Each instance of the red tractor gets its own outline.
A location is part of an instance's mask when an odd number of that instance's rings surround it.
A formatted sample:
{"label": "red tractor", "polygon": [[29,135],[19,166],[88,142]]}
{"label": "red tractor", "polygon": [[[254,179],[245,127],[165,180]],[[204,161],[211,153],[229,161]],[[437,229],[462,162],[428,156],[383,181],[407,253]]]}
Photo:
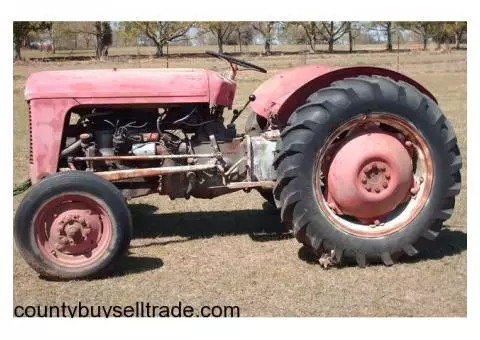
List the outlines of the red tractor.
{"label": "red tractor", "polygon": [[[126,251],[132,236],[132,220],[125,199],[156,193],[175,198],[211,198],[236,191],[255,189],[279,209],[282,222],[293,231],[296,239],[318,255],[327,253],[337,262],[353,258],[361,267],[377,261],[391,266],[400,254],[416,255],[419,240],[436,238],[444,221],[452,215],[456,196],[461,188],[460,171],[462,164],[456,137],[451,124],[441,112],[434,96],[420,84],[406,76],[391,70],[373,67],[332,68],[320,65],[307,65],[280,72],[265,82],[251,95],[242,110],[233,110],[233,119],[225,125],[223,116],[225,109],[231,110],[236,88],[235,77],[240,68],[266,73],[265,69],[225,54],[206,52],[210,55],[227,61],[231,68],[224,74],[198,69],[115,69],[39,72],[28,77],[25,94],[29,109],[30,129],[30,179],[34,185],[16,210],[14,235],[19,251],[32,268],[46,277],[77,279],[106,274]],[[237,132],[234,122],[248,105],[251,111],[243,134]]]}

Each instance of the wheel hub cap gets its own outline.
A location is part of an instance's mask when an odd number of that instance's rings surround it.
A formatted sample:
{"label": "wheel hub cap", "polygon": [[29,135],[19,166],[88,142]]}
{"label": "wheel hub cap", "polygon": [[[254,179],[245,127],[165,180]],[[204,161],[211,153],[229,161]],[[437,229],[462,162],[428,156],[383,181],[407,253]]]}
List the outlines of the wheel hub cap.
{"label": "wheel hub cap", "polygon": [[53,252],[57,254],[74,255],[78,255],[83,254],[88,256],[97,246],[97,239],[103,227],[98,215],[92,213],[90,209],[85,205],[81,203],[75,203],[65,203],[61,209],[60,213],[54,216],[51,224],[50,237],[48,241]]}
{"label": "wheel hub cap", "polygon": [[338,213],[350,215],[364,222],[373,221],[395,209],[409,195],[413,180],[413,172],[412,159],[408,151],[394,135],[378,130],[366,131],[349,138],[341,145],[333,157],[328,173],[327,190],[328,205]]}

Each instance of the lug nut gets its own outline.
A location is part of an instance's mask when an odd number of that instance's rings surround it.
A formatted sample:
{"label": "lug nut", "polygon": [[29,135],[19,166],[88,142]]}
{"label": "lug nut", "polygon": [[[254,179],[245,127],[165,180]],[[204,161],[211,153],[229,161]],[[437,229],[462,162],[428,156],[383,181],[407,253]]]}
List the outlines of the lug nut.
{"label": "lug nut", "polygon": [[378,193],[380,192],[380,188],[376,187],[378,188],[375,188],[375,192]]}
{"label": "lug nut", "polygon": [[384,176],[388,181],[391,177],[390,174],[391,173],[386,172]]}
{"label": "lug nut", "polygon": [[376,226],[380,225],[380,221],[378,219],[374,221],[375,226]]}
{"label": "lug nut", "polygon": [[365,188],[366,190],[370,192],[372,189],[370,185],[367,185]]}
{"label": "lug nut", "polygon": [[412,146],[412,142],[407,140],[405,143],[405,144],[407,147],[411,147]]}
{"label": "lug nut", "polygon": [[383,187],[386,188],[388,187],[388,184],[385,180],[383,183]]}
{"label": "lug nut", "polygon": [[366,184],[367,183],[367,179],[365,178],[363,178],[362,181],[363,184]]}
{"label": "lug nut", "polygon": [[419,189],[415,187],[414,187],[410,189],[410,191],[412,195],[416,195],[417,194]]}
{"label": "lug nut", "polygon": [[419,181],[420,184],[423,183],[424,179],[423,177],[420,177],[418,181]]}
{"label": "lug nut", "polygon": [[383,172],[387,171],[386,170],[386,166],[382,164],[383,165],[380,165],[379,169]]}

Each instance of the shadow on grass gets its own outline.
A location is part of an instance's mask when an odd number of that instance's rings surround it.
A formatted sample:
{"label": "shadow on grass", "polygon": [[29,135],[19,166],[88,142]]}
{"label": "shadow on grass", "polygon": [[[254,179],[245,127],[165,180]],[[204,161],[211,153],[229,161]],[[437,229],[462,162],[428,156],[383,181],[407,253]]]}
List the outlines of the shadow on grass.
{"label": "shadow on grass", "polygon": [[[442,229],[436,239],[432,241],[421,239],[417,242],[416,247],[418,251],[417,255],[410,257],[405,254],[403,254],[397,258],[397,263],[414,263],[427,260],[439,260],[445,257],[453,256],[464,252],[467,248],[467,234],[463,231],[455,227],[453,228],[447,225],[442,228]],[[310,264],[319,264],[318,259],[309,249],[303,246],[299,250],[298,255],[299,259]],[[357,264],[353,261],[347,261],[337,268],[356,266]],[[372,263],[371,265],[384,264],[378,263]]]}
{"label": "shadow on grass", "polygon": [[[113,270],[110,274],[106,275],[101,274],[97,277],[91,277],[78,280],[81,281],[91,281],[100,280],[122,276],[130,274],[140,273],[152,270],[157,269],[163,266],[163,262],[160,258],[131,256],[130,251],[128,255],[118,261]],[[42,275],[39,275],[39,278],[46,281],[54,282],[58,282],[71,281],[70,279],[56,278],[46,277]]]}
{"label": "shadow on grass", "polygon": [[[286,231],[281,223],[279,215],[274,209],[265,204],[263,210],[212,211],[201,212],[157,213],[158,207],[146,204],[130,204],[130,208],[134,224],[134,238],[158,238],[153,242],[137,246],[131,246],[131,248],[145,247],[173,243],[186,242],[193,239],[247,234],[255,241],[262,242],[280,240],[292,237],[290,232]],[[178,236],[185,238],[181,240],[162,240],[161,237],[171,237]]]}
{"label": "shadow on grass", "polygon": [[117,264],[113,273],[108,277],[124,276],[130,274],[135,274],[157,269],[163,266],[163,262],[160,258],[131,256],[131,253]]}

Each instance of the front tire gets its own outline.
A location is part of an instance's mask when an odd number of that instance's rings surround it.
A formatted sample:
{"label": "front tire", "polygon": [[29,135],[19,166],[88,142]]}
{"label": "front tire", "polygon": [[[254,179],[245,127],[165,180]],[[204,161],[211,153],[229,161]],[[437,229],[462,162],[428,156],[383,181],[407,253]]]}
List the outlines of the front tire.
{"label": "front tire", "polygon": [[[461,189],[460,169],[462,164],[456,137],[450,122],[443,115],[434,101],[407,83],[394,81],[389,78],[376,76],[366,77],[362,76],[334,82],[331,87],[320,90],[310,96],[307,103],[293,113],[281,135],[278,153],[274,162],[278,177],[274,191],[274,197],[281,209],[281,220],[291,227],[298,241],[309,247],[318,254],[333,250],[338,263],[344,257],[353,258],[361,267],[370,262],[382,262],[390,266],[401,252],[411,256],[417,253],[417,244],[420,238],[435,239],[443,223],[453,212],[455,197]],[[318,164],[324,165],[326,161],[322,154],[334,133],[341,127],[375,117],[383,119],[372,129],[387,128],[382,134],[393,140],[397,133],[385,123],[390,119],[408,128],[407,138],[418,137],[418,150],[429,157],[424,164],[432,164],[423,185],[430,188],[420,191],[415,204],[415,196],[396,202],[397,208],[410,206],[412,210],[405,213],[407,218],[398,223],[396,211],[389,211],[393,222],[386,218],[384,225],[371,222],[359,211],[356,216],[347,216],[337,207],[328,205],[325,197],[330,180],[329,165],[319,168]],[[337,138],[353,138],[348,135],[358,133],[348,131]],[[420,157],[412,155],[413,171]],[[339,154],[343,144],[338,144],[340,148],[333,157]],[[357,148],[360,154],[369,152]],[[364,178],[367,188],[373,190]],[[383,187],[374,188],[380,192]],[[390,224],[397,227],[388,229]],[[371,207],[365,204],[367,211]],[[385,114],[376,115],[377,111]]]}
{"label": "front tire", "polygon": [[93,174],[80,171],[68,171],[49,176],[31,189],[17,209],[14,224],[14,233],[16,244],[21,255],[30,266],[44,277],[55,279],[82,279],[101,276],[109,273],[120,257],[125,254],[132,236],[132,222],[129,210],[125,200],[120,191],[111,183]]}

